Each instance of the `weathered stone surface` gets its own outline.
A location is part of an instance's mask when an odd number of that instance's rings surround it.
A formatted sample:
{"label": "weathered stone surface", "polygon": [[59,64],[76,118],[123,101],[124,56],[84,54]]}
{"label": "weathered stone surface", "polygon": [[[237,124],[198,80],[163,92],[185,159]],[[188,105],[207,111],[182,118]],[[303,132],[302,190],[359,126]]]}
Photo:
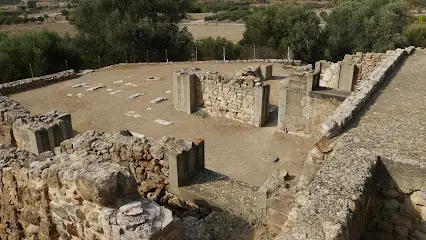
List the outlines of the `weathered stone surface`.
{"label": "weathered stone surface", "polygon": [[411,194],[410,198],[413,204],[424,206],[426,206],[426,193],[419,191],[417,191],[412,194]]}
{"label": "weathered stone surface", "polygon": [[274,155],[269,154],[267,155],[263,158],[263,162],[270,163],[275,163],[279,161],[279,157]]}
{"label": "weathered stone surface", "polygon": [[205,225],[199,220],[195,218],[190,216],[183,219],[182,222],[183,235],[183,239],[190,240],[213,240],[212,236],[208,231]]}

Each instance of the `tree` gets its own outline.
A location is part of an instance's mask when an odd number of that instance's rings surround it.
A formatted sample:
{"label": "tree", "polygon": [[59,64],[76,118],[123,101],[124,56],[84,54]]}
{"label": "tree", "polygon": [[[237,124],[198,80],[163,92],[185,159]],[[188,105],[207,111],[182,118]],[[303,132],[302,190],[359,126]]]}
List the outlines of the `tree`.
{"label": "tree", "polygon": [[50,32],[44,30],[37,33],[31,32],[27,32],[20,35],[10,37],[4,36],[0,36],[0,69],[3,69],[0,73],[0,82],[2,83],[24,78],[30,77],[31,73],[28,65],[31,64],[34,75],[37,76],[53,73],[65,70],[65,60],[67,60],[70,68],[78,70],[81,65],[81,61],[77,51],[76,51],[56,33]]}
{"label": "tree", "polygon": [[271,52],[276,54],[276,56],[262,56],[265,57],[275,57],[286,58],[288,47],[294,54],[294,58],[312,62],[321,56],[321,30],[319,26],[320,21],[313,11],[305,9],[304,7],[294,2],[290,2],[282,5],[271,6],[258,8],[246,19],[246,28],[241,45],[251,49],[254,46],[265,49],[265,47],[272,50],[265,52]]}
{"label": "tree", "polygon": [[336,6],[328,17],[327,24],[325,31],[327,38],[327,42],[326,57],[331,60],[341,60],[345,54],[353,53],[359,51],[366,52],[370,51],[379,52],[404,46],[407,43],[403,33],[404,28],[411,20],[405,7],[402,3],[389,0],[362,0],[360,1],[345,1]]}
{"label": "tree", "polygon": [[[145,0],[128,1],[114,0],[95,0],[91,1],[82,1],[76,9],[74,18],[70,21],[76,27],[79,32],[76,41],[77,46],[92,46],[83,50],[86,61],[88,65],[97,66],[97,56],[99,56],[103,65],[126,61],[148,61],[166,61],[165,52],[167,48],[169,60],[186,60],[190,58],[193,44],[193,39],[186,29],[179,29],[177,23],[184,17],[189,4],[188,0],[161,0],[157,1]],[[149,56],[146,55],[149,50]]]}
{"label": "tree", "polygon": [[219,37],[215,38],[209,37],[197,41],[198,53],[198,60],[223,60],[223,47],[225,47],[226,55],[226,59],[229,60],[237,59],[240,54],[240,47],[232,42],[223,38]]}

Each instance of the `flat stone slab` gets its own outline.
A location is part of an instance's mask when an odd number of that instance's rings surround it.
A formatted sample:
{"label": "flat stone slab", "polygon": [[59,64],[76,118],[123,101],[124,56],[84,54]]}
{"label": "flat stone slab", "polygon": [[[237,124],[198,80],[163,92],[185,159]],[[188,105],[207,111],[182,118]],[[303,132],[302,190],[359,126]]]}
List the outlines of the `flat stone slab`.
{"label": "flat stone slab", "polygon": [[173,122],[168,121],[159,119],[155,120],[154,123],[156,123],[167,126],[173,123]]}
{"label": "flat stone slab", "polygon": [[279,162],[279,157],[274,155],[269,154],[264,157],[263,158],[263,162],[270,163],[274,163]]}
{"label": "flat stone slab", "polygon": [[164,92],[168,94],[172,92],[171,90],[167,90],[167,91]]}
{"label": "flat stone slab", "polygon": [[137,137],[143,139],[147,136],[146,135],[134,132],[129,132],[135,137]]}
{"label": "flat stone slab", "polygon": [[155,104],[166,100],[168,99],[163,97],[159,97],[157,98],[150,101],[150,102]]}
{"label": "flat stone slab", "polygon": [[127,99],[132,99],[145,95],[141,93],[136,93],[127,97],[129,98]]}
{"label": "flat stone slab", "polygon": [[98,86],[91,87],[85,90],[88,91],[93,91],[97,90],[101,88],[104,88],[106,86],[104,85],[96,85]]}
{"label": "flat stone slab", "polygon": [[122,92],[122,90],[117,90],[109,93],[110,95],[114,95],[118,93]]}
{"label": "flat stone slab", "polygon": [[119,81],[114,81],[113,84],[123,83],[122,82],[124,81],[122,80],[117,80]]}
{"label": "flat stone slab", "polygon": [[90,84],[86,83],[81,83],[79,84],[73,85],[72,88],[77,88],[87,86]]}
{"label": "flat stone slab", "polygon": [[75,95],[80,98],[84,96],[82,93],[78,93],[78,94]]}

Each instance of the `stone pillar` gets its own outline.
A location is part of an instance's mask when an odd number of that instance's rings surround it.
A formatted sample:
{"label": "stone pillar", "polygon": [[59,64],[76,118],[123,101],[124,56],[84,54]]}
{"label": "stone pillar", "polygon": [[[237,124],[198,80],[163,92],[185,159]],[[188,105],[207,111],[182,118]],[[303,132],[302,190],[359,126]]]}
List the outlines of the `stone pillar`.
{"label": "stone pillar", "polygon": [[71,115],[68,113],[64,113],[57,116],[56,119],[60,119],[61,121],[59,124],[60,130],[61,128],[62,136],[63,140],[71,138],[74,136],[72,125]]}
{"label": "stone pillar", "polygon": [[306,120],[303,116],[303,110],[304,106],[302,103],[307,95],[308,81],[312,81],[312,74],[304,75],[298,75],[294,74],[289,76],[289,78],[281,82],[280,91],[280,97],[278,115],[278,130],[281,131],[299,132],[304,130],[306,125]]}
{"label": "stone pillar", "polygon": [[270,87],[269,85],[264,85],[262,86],[255,87],[253,88],[254,94],[254,120],[253,125],[258,126],[256,127],[261,127],[263,123],[267,120],[268,116],[269,101]]}
{"label": "stone pillar", "polygon": [[179,74],[178,72],[173,72],[173,99],[175,108],[179,111],[185,112],[189,114],[193,113],[197,109],[196,102],[196,84],[197,76],[194,74],[187,74],[183,73]]}
{"label": "stone pillar", "polygon": [[353,83],[355,71],[355,64],[352,63],[342,62],[340,64],[340,70],[338,84],[338,88],[339,90],[351,92],[352,90]]}
{"label": "stone pillar", "polygon": [[169,184],[172,191],[177,192],[179,187],[185,186],[187,184],[201,171],[203,170],[205,165],[204,160],[204,140],[200,139],[192,143],[192,148],[188,151],[183,151],[180,153],[171,153],[167,155],[168,160],[169,164]]}
{"label": "stone pillar", "polygon": [[269,65],[264,65],[259,68],[261,68],[261,72],[263,79],[264,80],[268,80],[272,78],[273,74],[273,65],[271,64]]}

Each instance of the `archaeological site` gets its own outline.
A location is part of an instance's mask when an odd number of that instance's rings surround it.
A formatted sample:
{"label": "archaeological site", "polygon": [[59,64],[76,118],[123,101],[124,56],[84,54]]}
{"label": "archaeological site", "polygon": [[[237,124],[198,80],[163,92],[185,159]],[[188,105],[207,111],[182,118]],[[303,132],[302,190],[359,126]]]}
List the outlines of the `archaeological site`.
{"label": "archaeological site", "polygon": [[301,60],[268,59],[121,64],[98,69],[77,72],[70,70],[51,75],[20,80],[0,85],[0,239],[78,239],[103,240],[112,239],[211,240],[216,239],[337,240],[374,239],[383,240],[426,240],[426,81],[426,50],[412,47],[379,53],[358,53],[346,56],[339,62],[318,61],[314,64],[303,64]]}

